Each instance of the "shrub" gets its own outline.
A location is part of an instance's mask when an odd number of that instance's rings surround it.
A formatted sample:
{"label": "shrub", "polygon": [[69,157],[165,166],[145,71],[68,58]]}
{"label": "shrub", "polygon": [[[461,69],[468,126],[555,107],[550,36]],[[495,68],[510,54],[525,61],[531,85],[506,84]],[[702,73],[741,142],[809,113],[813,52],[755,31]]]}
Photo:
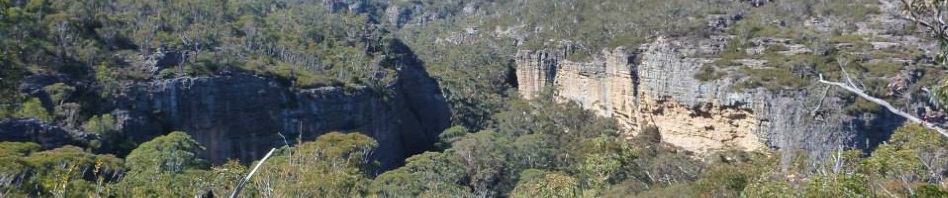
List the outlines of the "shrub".
{"label": "shrub", "polygon": [[698,81],[706,82],[720,79],[723,75],[722,73],[716,72],[715,67],[711,65],[704,65],[694,76],[694,78],[700,80]]}
{"label": "shrub", "polygon": [[157,78],[162,79],[167,79],[172,78],[178,76],[177,73],[174,68],[165,68],[158,72]]}
{"label": "shrub", "polygon": [[75,90],[75,88],[71,86],[67,85],[63,83],[54,83],[56,84],[49,85],[45,87],[44,88],[44,92],[45,91],[49,94],[52,101],[56,103],[61,103],[61,102],[66,100]]}
{"label": "shrub", "polygon": [[44,121],[49,122],[53,121],[53,117],[47,109],[43,105],[39,98],[33,98],[21,104],[21,106],[14,115],[14,117],[25,118],[36,118]]}

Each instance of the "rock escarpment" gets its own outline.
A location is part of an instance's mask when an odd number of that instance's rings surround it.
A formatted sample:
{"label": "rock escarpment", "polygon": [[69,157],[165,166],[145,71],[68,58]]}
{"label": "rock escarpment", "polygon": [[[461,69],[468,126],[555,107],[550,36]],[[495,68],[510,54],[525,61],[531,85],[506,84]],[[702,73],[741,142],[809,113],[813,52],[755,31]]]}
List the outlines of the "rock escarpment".
{"label": "rock escarpment", "polygon": [[437,135],[449,125],[449,109],[437,85],[419,65],[407,65],[399,70],[398,78],[382,90],[371,89],[367,87],[340,87],[334,86],[300,90],[292,88],[275,79],[241,73],[237,74],[197,77],[184,77],[127,84],[122,93],[110,105],[115,108],[110,112],[117,117],[121,132],[140,142],[176,130],[185,131],[206,148],[205,157],[216,163],[235,158],[248,162],[258,159],[271,148],[294,144],[298,139],[309,140],[329,131],[361,132],[379,141],[379,147],[373,156],[382,163],[383,169],[395,167],[407,156],[427,149],[437,141]]}
{"label": "rock escarpment", "polygon": [[523,97],[529,98],[549,87],[555,87],[554,94],[559,98],[575,102],[604,116],[615,117],[633,135],[642,125],[655,124],[662,132],[663,140],[691,151],[702,153],[726,149],[756,150],[768,147],[791,151],[797,149],[805,150],[818,157],[827,152],[842,147],[868,148],[887,137],[884,132],[898,125],[899,121],[885,113],[851,116],[839,111],[846,102],[836,97],[822,97],[822,89],[808,88],[793,90],[769,91],[761,88],[740,90],[734,88],[740,77],[730,76],[706,82],[695,79],[695,74],[706,64],[713,62],[713,55],[718,54],[730,38],[726,36],[718,36],[706,39],[659,38],[636,49],[619,48],[602,52],[602,56],[587,62],[565,61],[563,53],[552,53],[548,51],[519,51],[516,57],[518,88]]}
{"label": "rock escarpment", "polygon": [[0,140],[5,141],[28,142],[34,142],[40,145],[45,149],[57,148],[66,145],[84,145],[90,140],[95,138],[93,134],[67,129],[47,123],[35,118],[21,119],[5,118],[0,120]]}

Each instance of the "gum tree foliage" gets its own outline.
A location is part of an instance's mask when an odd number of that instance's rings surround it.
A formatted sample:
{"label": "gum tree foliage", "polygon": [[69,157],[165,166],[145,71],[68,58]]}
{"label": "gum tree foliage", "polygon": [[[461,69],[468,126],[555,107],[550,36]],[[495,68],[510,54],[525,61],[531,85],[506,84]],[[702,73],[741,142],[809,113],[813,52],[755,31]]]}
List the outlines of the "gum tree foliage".
{"label": "gum tree foliage", "polygon": [[541,173],[541,176],[533,178],[524,178],[514,189],[510,197],[518,198],[539,197],[553,197],[557,198],[578,197],[582,194],[580,187],[579,180],[568,175],[557,173]]}
{"label": "gum tree foliage", "polygon": [[[930,36],[938,41],[940,51],[937,55],[936,60],[941,66],[945,66],[948,58],[948,23],[945,22],[948,18],[948,1],[942,0],[900,0],[901,4],[901,16],[905,19],[913,22],[923,27]],[[941,84],[932,91],[942,108],[948,108],[948,80],[942,80]]]}
{"label": "gum tree foliage", "polygon": [[473,195],[466,186],[462,185],[467,179],[465,169],[459,156],[446,153],[430,152],[427,152],[410,157],[406,161],[406,165],[397,169],[390,171],[384,173],[375,178],[372,184],[371,193],[383,197],[438,197],[442,196],[453,197],[469,197]]}
{"label": "gum tree foliage", "polygon": [[185,132],[176,131],[141,144],[126,157],[126,164],[129,170],[128,174],[115,186],[116,193],[121,196],[192,196],[203,193],[202,184],[198,182],[205,173],[204,169],[208,168],[210,164],[205,160],[200,158],[198,153],[205,149]]}
{"label": "gum tree foliage", "polygon": [[205,160],[200,158],[198,153],[204,150],[204,147],[194,140],[185,132],[176,131],[141,144],[125,158],[131,171],[142,172],[157,171],[178,172],[190,169],[198,169],[205,168],[209,165]]}
{"label": "gum tree foliage", "polygon": [[41,146],[34,143],[0,142],[0,196],[25,197],[41,196],[46,197],[71,197],[108,195],[109,183],[118,179],[125,171],[123,161],[112,155],[98,155],[90,153],[76,146],[67,146],[43,151]]}
{"label": "gum tree foliage", "polygon": [[[901,16],[905,19],[913,22],[923,27],[930,36],[938,41],[940,51],[936,56],[936,60],[940,65],[944,66],[948,57],[948,23],[945,22],[948,18],[948,1],[942,0],[900,0],[901,4]],[[948,80],[942,80],[941,85],[933,90],[935,96],[942,108],[946,108],[948,104],[948,89],[944,88],[948,85]]]}
{"label": "gum tree foliage", "polygon": [[375,169],[376,163],[369,157],[379,145],[373,138],[357,133],[347,133],[331,132],[318,137],[315,141],[302,143],[292,148],[283,149],[280,153],[272,157],[251,180],[248,188],[241,192],[246,195],[252,195],[286,197],[298,196],[307,197],[349,197],[366,195],[371,182],[367,171]]}

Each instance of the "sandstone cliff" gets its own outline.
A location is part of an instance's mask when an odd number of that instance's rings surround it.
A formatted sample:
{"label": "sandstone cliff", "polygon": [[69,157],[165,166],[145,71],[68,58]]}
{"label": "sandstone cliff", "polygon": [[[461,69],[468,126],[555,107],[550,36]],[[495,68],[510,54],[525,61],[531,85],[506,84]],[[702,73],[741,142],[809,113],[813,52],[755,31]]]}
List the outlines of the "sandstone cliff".
{"label": "sandstone cliff", "polygon": [[[564,59],[564,53],[545,51],[519,51],[516,57],[518,88],[523,97],[529,98],[549,87],[555,87],[554,94],[562,99],[575,102],[604,116],[615,117],[633,136],[643,124],[654,124],[661,129],[663,140],[687,150],[705,154],[717,150],[727,149],[756,150],[768,147],[789,151],[803,149],[818,157],[827,152],[842,147],[867,148],[884,140],[890,130],[901,122],[887,113],[865,114],[858,116],[847,115],[839,110],[846,102],[834,97],[822,97],[821,91],[813,87],[794,90],[770,91],[763,89],[736,90],[734,84],[740,80],[740,76],[729,76],[716,80],[704,82],[694,78],[704,64],[709,64],[731,38],[726,36],[716,36],[708,39],[660,38],[634,49],[617,48],[611,51],[604,51],[600,57],[588,62],[575,62]],[[819,113],[812,112],[822,103]]]}

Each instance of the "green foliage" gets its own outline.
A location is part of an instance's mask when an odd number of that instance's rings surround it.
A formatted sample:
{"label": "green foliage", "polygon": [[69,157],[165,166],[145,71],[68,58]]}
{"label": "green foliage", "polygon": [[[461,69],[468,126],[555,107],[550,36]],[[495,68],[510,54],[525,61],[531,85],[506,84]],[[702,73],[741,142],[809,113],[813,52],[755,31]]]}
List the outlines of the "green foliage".
{"label": "green foliage", "polygon": [[114,180],[124,172],[123,161],[111,155],[97,155],[83,151],[80,147],[68,146],[45,151],[39,151],[39,145],[32,143],[1,142],[0,148],[4,154],[0,157],[1,161],[0,176],[7,178],[18,178],[0,181],[0,189],[15,196],[44,196],[73,197],[107,195],[108,186],[104,182]]}
{"label": "green foliage", "polygon": [[801,197],[800,194],[789,181],[781,180],[776,181],[758,182],[748,184],[741,193],[741,197],[777,197],[784,198],[797,197]]}
{"label": "green foliage", "polygon": [[45,121],[49,122],[53,121],[53,117],[50,113],[50,111],[45,108],[39,98],[33,98],[23,103],[21,107],[13,114],[13,117],[26,118],[36,118]]}
{"label": "green foliage", "polygon": [[481,195],[494,195],[502,191],[509,190],[512,184],[507,182],[512,182],[504,177],[511,174],[511,170],[510,165],[507,160],[507,154],[511,152],[509,139],[502,134],[492,131],[481,131],[469,135],[453,144],[452,149],[445,151],[447,153],[459,156],[466,166],[467,171],[466,174],[469,180],[468,186],[472,188],[474,193]]}
{"label": "green foliage", "polygon": [[707,170],[697,182],[696,191],[705,196],[710,197],[736,197],[746,186],[749,182],[749,176],[737,167],[714,167],[710,170]]}
{"label": "green foliage", "polygon": [[110,68],[109,64],[108,62],[104,62],[95,67],[95,72],[96,70],[95,77],[96,81],[102,86],[100,92],[100,96],[103,98],[107,98],[111,96],[116,90],[118,85],[117,78],[117,73],[114,68]]}
{"label": "green foliage", "polygon": [[509,58],[501,51],[488,45],[461,45],[453,46],[431,45],[429,37],[420,37],[415,40],[407,41],[410,46],[415,49],[420,59],[424,60],[428,70],[438,81],[446,100],[451,105],[453,125],[461,125],[473,131],[484,130],[490,123],[491,116],[502,108],[505,97],[510,86],[509,82],[512,74],[512,66]]}
{"label": "green foliage", "polygon": [[29,154],[40,150],[40,145],[35,143],[29,142],[0,142],[0,156],[8,157],[19,156],[24,156]]}
{"label": "green foliage", "polygon": [[[637,148],[635,148],[625,140],[617,140],[613,137],[603,135],[599,137],[583,140],[585,145],[580,149],[583,149],[583,155],[585,159],[577,165],[574,165],[578,171],[578,175],[582,178],[586,186],[592,189],[605,189],[611,184],[617,183],[628,177],[632,174],[630,170],[637,158]],[[592,193],[595,191],[585,192]]]}
{"label": "green foliage", "polygon": [[[878,147],[870,156],[866,157],[859,151],[841,151],[832,155],[821,165],[815,169],[797,168],[778,168],[776,161],[758,157],[746,158],[750,161],[717,165],[704,172],[691,188],[701,196],[720,197],[733,197],[739,195],[743,197],[840,197],[915,196],[943,195],[945,188],[942,179],[948,167],[948,158],[943,154],[948,151],[948,142],[938,134],[915,124],[906,124],[896,130],[889,142]],[[723,157],[720,159],[732,159],[735,157]]]}
{"label": "green foliage", "polygon": [[108,114],[104,114],[100,116],[94,116],[87,122],[83,128],[85,131],[98,133],[101,136],[107,136],[112,134],[118,132],[116,126],[116,122],[112,115]]}
{"label": "green foliage", "polygon": [[371,181],[366,174],[375,167],[376,163],[370,160],[370,156],[378,144],[374,139],[358,133],[352,133],[346,134],[334,132],[322,135],[312,142],[305,142],[291,149],[286,153],[273,156],[248,184],[252,187],[241,192],[247,194],[272,195],[282,197],[294,196],[313,197],[317,196],[336,197],[366,196]]}
{"label": "green foliage", "polygon": [[814,176],[804,190],[804,196],[809,197],[868,197],[872,195],[869,186],[866,185],[868,181],[864,176],[857,174],[847,174],[835,173],[835,174],[819,176]]}
{"label": "green foliage", "polygon": [[467,187],[460,185],[465,179],[467,174],[459,156],[444,153],[426,152],[411,157],[406,160],[406,165],[397,169],[386,172],[375,178],[371,186],[371,194],[383,197],[439,197],[434,195],[445,195],[449,197],[468,197],[473,196]]}
{"label": "green foliage", "polygon": [[89,146],[100,152],[108,152],[123,155],[127,154],[137,146],[131,138],[119,131],[116,119],[110,114],[95,115],[87,121],[83,126],[83,129],[87,132],[92,132],[98,134],[98,139],[91,141]]}
{"label": "green foliage", "polygon": [[469,131],[466,127],[462,126],[454,126],[444,130],[439,136],[439,142],[435,144],[435,147],[443,150],[451,147],[452,144],[467,135]]}
{"label": "green foliage", "polygon": [[173,196],[177,197],[203,194],[207,187],[205,183],[200,182],[210,173],[202,169],[209,168],[209,163],[202,159],[197,154],[205,149],[184,132],[176,131],[143,143],[126,157],[126,162],[129,172],[115,187],[116,194],[120,196],[129,196],[140,197],[144,196],[155,197]]}
{"label": "green foliage", "polygon": [[948,109],[948,80],[943,80],[937,87],[936,85],[933,91],[935,98],[940,106],[941,108],[945,108]]}
{"label": "green foliage", "polygon": [[140,173],[144,174],[158,172],[169,172],[174,173],[192,169],[202,169],[208,167],[208,163],[204,160],[200,159],[198,153],[204,150],[201,145],[184,132],[176,131],[143,143],[129,154],[126,159],[129,169],[135,173]]}
{"label": "green foliage", "polygon": [[948,168],[944,163],[948,163],[948,157],[939,155],[939,153],[948,151],[948,141],[937,133],[926,129],[916,124],[906,124],[895,131],[890,140],[885,144],[879,146],[874,153],[861,164],[860,168],[867,174],[884,178],[889,177],[902,177],[908,175],[917,175],[924,178],[917,178],[924,181],[926,177],[931,177],[936,175],[925,174],[926,169],[939,169]]}
{"label": "green foliage", "polygon": [[[637,194],[633,197],[650,198],[679,198],[696,197],[689,186],[686,184],[677,183],[679,184],[673,184],[666,186],[656,186],[650,190]],[[628,196],[623,194],[622,194],[617,195],[612,197]]]}
{"label": "green foliage", "polygon": [[63,83],[54,83],[56,84],[49,85],[43,88],[45,92],[47,92],[50,96],[51,100],[56,103],[61,103],[70,97],[70,96],[74,91],[75,93],[75,88],[71,86],[67,85]]}
{"label": "green foliage", "polygon": [[279,65],[267,68],[267,74],[274,75],[292,82],[293,86],[305,88],[324,86],[337,86],[342,85],[342,82],[333,78],[319,75],[315,75],[311,73],[301,69],[292,67],[285,64],[279,64]]}
{"label": "green foliage", "polygon": [[[26,156],[32,153],[40,150],[41,146],[35,143],[13,142],[0,142],[0,174],[6,176],[15,175],[27,169],[27,165],[21,161],[22,157]],[[7,187],[11,184],[4,183],[0,183],[3,187]]]}
{"label": "green foliage", "polygon": [[162,79],[166,79],[178,76],[178,74],[173,70],[175,69],[169,69],[168,68],[160,70],[157,76],[157,78]]}
{"label": "green foliage", "polygon": [[948,189],[938,187],[933,185],[924,185],[920,187],[917,188],[915,196],[918,197],[928,197],[932,198],[937,197],[948,197]]}
{"label": "green foliage", "polygon": [[723,77],[723,73],[717,72],[714,66],[710,65],[704,65],[694,76],[694,78],[700,81],[706,82],[721,79],[719,78]]}
{"label": "green foliage", "polygon": [[578,179],[559,173],[546,173],[542,177],[529,180],[521,180],[521,181],[512,192],[510,197],[516,198],[539,197],[554,197],[559,198],[574,197],[578,197],[582,194]]}
{"label": "green foliage", "polygon": [[754,76],[752,80],[744,82],[749,83],[756,83],[762,85],[762,86],[771,90],[791,89],[803,87],[810,82],[796,76],[796,75],[785,69],[761,69],[741,68],[744,72]]}
{"label": "green foliage", "polygon": [[[725,32],[736,37],[730,40],[713,65],[718,68],[703,68],[694,78],[702,80],[716,79],[713,69],[739,65],[736,60],[744,59],[762,61],[768,61],[765,65],[740,68],[738,76],[748,76],[733,87],[737,90],[762,87],[771,90],[800,89],[813,83],[820,73],[828,79],[837,79],[842,75],[837,60],[840,56],[850,56],[847,68],[853,74],[860,78],[872,79],[894,75],[893,69],[900,70],[892,65],[874,65],[866,67],[861,65],[869,60],[885,58],[867,56],[877,53],[870,42],[882,39],[853,33],[856,29],[855,24],[867,20],[866,15],[879,13],[877,6],[868,6],[876,2],[863,0],[853,1],[821,1],[805,0],[803,1],[785,1],[769,2],[743,15],[743,19],[728,27]],[[820,19],[829,18],[824,28],[814,28],[802,22],[815,18]],[[791,56],[788,44],[804,45],[813,51],[807,52],[796,51]],[[900,50],[904,53],[895,52],[893,58],[918,57],[910,55],[909,50]],[[750,49],[761,50],[759,54],[744,52]],[[871,72],[862,71],[855,72],[855,68],[862,68]],[[785,40],[789,43],[769,42]]]}

